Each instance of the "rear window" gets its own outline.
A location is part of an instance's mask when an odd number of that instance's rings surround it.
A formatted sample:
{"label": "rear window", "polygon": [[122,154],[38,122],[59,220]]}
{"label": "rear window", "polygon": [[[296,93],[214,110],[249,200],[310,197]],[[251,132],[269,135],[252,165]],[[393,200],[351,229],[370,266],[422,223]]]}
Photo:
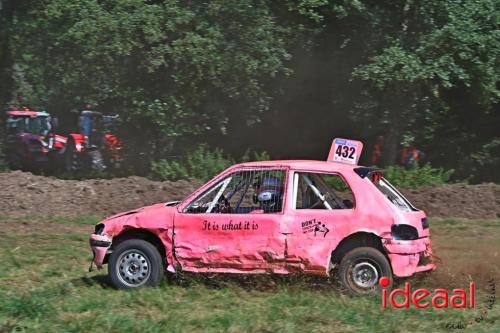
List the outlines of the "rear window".
{"label": "rear window", "polygon": [[407,212],[414,211],[418,210],[387,180],[384,178],[375,179],[379,177],[369,177],[375,185],[389,200],[392,204],[401,210]]}

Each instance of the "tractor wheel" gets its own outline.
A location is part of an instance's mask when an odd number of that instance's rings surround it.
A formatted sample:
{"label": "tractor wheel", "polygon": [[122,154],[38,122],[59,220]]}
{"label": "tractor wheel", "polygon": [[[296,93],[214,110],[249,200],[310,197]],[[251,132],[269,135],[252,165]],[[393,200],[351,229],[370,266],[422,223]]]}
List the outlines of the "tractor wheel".
{"label": "tractor wheel", "polygon": [[103,156],[105,156],[106,166],[110,169],[115,171],[120,169],[122,165],[122,159],[121,157],[117,157],[109,156],[112,154],[108,153],[107,153]]}
{"label": "tractor wheel", "polygon": [[73,140],[68,140],[67,146],[64,155],[64,170],[69,173],[74,173],[80,170],[81,166],[80,156],[78,154],[75,143]]}
{"label": "tractor wheel", "polygon": [[92,168],[93,169],[97,171],[104,171],[106,168],[103,157],[100,150],[94,150],[92,152],[91,150],[88,154],[91,160],[91,164]]}

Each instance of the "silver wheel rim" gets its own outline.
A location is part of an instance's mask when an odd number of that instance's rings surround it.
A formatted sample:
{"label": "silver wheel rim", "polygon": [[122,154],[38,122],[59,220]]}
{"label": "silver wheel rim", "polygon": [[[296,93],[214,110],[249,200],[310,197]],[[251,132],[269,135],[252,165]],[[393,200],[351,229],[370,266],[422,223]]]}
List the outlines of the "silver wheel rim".
{"label": "silver wheel rim", "polygon": [[151,266],[149,258],[141,251],[136,249],[131,249],[122,253],[119,257],[116,264],[116,270],[119,280],[125,285],[131,287],[137,287],[143,285],[148,279],[151,273]]}
{"label": "silver wheel rim", "polygon": [[360,262],[353,267],[352,272],[352,277],[353,281],[358,287],[365,288],[371,288],[377,284],[379,277],[378,271],[375,266],[368,262]]}

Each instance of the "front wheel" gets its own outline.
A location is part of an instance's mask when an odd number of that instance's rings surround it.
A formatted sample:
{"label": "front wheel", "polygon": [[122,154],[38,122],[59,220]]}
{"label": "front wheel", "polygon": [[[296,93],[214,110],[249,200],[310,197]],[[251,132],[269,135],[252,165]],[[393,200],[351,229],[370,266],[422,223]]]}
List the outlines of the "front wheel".
{"label": "front wheel", "polygon": [[392,284],[392,272],[390,264],[386,257],[377,249],[370,247],[360,247],[352,250],[345,254],[340,263],[338,271],[339,278],[342,285],[348,292],[356,294],[377,293],[380,289],[379,282],[380,278],[384,276],[389,278]]}
{"label": "front wheel", "polygon": [[164,273],[162,258],[156,247],[146,241],[139,239],[131,239],[120,243],[112,253],[110,257],[108,268],[108,273],[111,281],[114,286],[119,289],[125,289],[136,288],[142,286],[155,286],[159,285]]}

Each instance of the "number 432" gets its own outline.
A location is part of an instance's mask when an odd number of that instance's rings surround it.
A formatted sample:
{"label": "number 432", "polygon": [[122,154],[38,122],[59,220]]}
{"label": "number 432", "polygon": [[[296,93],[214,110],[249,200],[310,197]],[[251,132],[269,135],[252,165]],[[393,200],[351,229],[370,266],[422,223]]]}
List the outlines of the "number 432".
{"label": "number 432", "polygon": [[336,150],[336,155],[339,155],[337,156],[351,159],[355,158],[354,157],[355,149],[354,147],[350,147],[343,145],[339,145]]}

